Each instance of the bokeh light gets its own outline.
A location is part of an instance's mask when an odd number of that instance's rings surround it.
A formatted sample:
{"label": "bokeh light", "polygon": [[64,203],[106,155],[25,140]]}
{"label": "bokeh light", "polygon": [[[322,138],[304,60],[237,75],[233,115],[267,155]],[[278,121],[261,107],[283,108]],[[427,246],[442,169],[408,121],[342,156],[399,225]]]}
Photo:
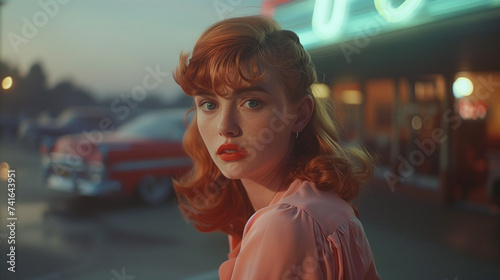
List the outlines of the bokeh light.
{"label": "bokeh light", "polygon": [[9,76],[5,77],[2,81],[2,88],[5,90],[7,90],[11,88],[13,84],[13,80],[11,76]]}
{"label": "bokeh light", "polygon": [[419,116],[414,116],[411,121],[412,127],[415,131],[422,129],[423,123],[423,121],[421,117]]}
{"label": "bokeh light", "polygon": [[473,82],[472,84],[471,80],[465,77],[458,77],[453,84],[453,93],[454,95],[457,99],[471,95],[474,89]]}
{"label": "bokeh light", "polygon": [[8,177],[8,171],[10,168],[8,164],[9,163],[3,162],[1,163],[0,164],[0,179],[4,181],[7,181]]}
{"label": "bokeh light", "polygon": [[315,84],[311,85],[311,89],[313,94],[316,98],[321,99],[329,98],[330,96],[330,89],[327,85],[319,83],[317,84]]}
{"label": "bokeh light", "polygon": [[356,90],[345,90],[347,91],[343,91],[341,96],[342,100],[345,104],[356,105],[358,105],[362,103],[363,101],[363,97],[360,91]]}

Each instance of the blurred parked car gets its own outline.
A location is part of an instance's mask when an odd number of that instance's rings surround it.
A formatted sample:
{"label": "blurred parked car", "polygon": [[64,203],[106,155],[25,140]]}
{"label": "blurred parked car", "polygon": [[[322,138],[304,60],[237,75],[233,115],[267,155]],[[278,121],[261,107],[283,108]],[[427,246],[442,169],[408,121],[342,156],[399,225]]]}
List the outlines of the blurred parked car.
{"label": "blurred parked car", "polygon": [[0,112],[0,128],[1,136],[5,135],[10,137],[11,136],[15,136],[16,132],[17,132],[18,128],[21,118],[19,115],[11,114]]}
{"label": "blurred parked car", "polygon": [[72,134],[95,130],[107,131],[116,129],[123,121],[108,108],[96,107],[72,107],[61,112],[57,118],[52,120],[42,119],[32,120],[28,119],[21,123],[18,132],[18,138],[25,142],[38,146],[44,143],[48,145],[52,145],[58,137],[68,134]]}
{"label": "blurred parked car", "polygon": [[101,196],[113,194],[137,194],[146,204],[159,204],[166,200],[172,192],[172,176],[178,176],[190,169],[191,161],[184,151],[182,145],[182,137],[185,131],[184,118],[186,110],[175,109],[146,113],[123,125],[115,132],[104,133],[68,135],[59,138],[46,158],[46,184],[49,189],[73,193],[84,196]]}

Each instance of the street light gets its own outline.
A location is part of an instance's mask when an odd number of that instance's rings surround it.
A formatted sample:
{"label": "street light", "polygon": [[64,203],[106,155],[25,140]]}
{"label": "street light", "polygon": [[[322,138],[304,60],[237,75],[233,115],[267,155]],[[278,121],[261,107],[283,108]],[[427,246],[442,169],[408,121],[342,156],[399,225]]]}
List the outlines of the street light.
{"label": "street light", "polygon": [[11,76],[8,76],[4,78],[1,83],[1,86],[3,90],[7,90],[11,88],[13,84],[13,80]]}

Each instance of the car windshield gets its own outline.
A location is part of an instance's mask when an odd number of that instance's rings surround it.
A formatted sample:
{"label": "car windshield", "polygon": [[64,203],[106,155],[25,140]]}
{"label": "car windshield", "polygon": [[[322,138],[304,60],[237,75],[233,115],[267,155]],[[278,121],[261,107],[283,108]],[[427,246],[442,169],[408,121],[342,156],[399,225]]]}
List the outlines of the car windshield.
{"label": "car windshield", "polygon": [[76,117],[76,112],[71,110],[65,110],[58,116],[56,121],[58,125],[62,126],[69,122]]}
{"label": "car windshield", "polygon": [[62,112],[57,118],[57,125],[61,127],[65,127],[77,125],[83,123],[87,123],[94,126],[98,126],[101,121],[106,118],[110,118],[108,113],[101,111],[97,110],[93,111],[90,109],[86,111],[77,110],[69,109]]}
{"label": "car windshield", "polygon": [[151,113],[139,117],[132,121],[123,125],[118,131],[119,135],[122,137],[128,137],[152,139],[163,140],[181,141],[185,130],[183,116],[179,115],[174,115],[162,113]]}

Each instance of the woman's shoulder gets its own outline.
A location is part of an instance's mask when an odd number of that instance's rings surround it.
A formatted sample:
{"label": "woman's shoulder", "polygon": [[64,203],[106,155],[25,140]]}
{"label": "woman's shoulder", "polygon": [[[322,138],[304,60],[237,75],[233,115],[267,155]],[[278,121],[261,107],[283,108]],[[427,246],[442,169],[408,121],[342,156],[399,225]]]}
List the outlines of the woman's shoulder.
{"label": "woman's shoulder", "polygon": [[344,224],[352,222],[359,223],[351,206],[331,191],[324,191],[317,189],[313,183],[306,181],[295,181],[281,199],[276,203],[260,210],[251,218],[250,225],[256,222],[260,224],[296,227],[300,227],[306,224],[315,224],[320,227],[324,233],[332,233]]}
{"label": "woman's shoulder", "polygon": [[376,272],[370,247],[362,226],[350,205],[331,192],[318,190],[311,182],[294,182],[289,190],[278,200],[273,204],[258,211],[248,221],[242,241],[242,250],[252,250],[266,253],[266,256],[272,256],[267,260],[283,259],[288,260],[290,256],[299,256],[299,260],[293,259],[291,264],[284,267],[296,267],[304,264],[304,260],[319,258],[324,275],[335,275],[341,267],[345,276],[350,279],[363,279],[362,275],[373,275],[373,279],[379,279]]}

